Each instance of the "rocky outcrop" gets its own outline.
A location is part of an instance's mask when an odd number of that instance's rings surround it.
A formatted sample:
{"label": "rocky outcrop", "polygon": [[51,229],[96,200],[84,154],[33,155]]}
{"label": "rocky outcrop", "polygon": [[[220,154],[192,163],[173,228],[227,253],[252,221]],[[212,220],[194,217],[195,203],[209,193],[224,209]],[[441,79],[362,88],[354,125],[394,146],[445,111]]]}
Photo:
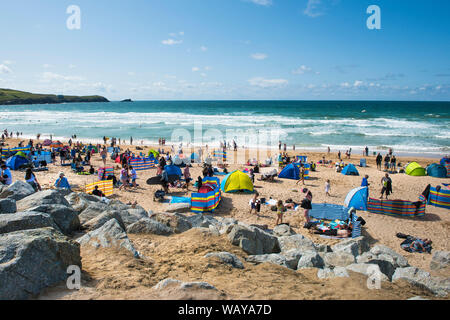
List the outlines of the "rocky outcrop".
{"label": "rocky outcrop", "polygon": [[4,198],[12,199],[16,201],[18,201],[31,195],[35,192],[32,186],[27,183],[19,180],[13,183],[9,186],[3,188],[0,194],[0,199],[6,199]]}
{"label": "rocky outcrop", "polygon": [[71,207],[59,204],[50,205],[44,204],[28,209],[28,211],[42,212],[47,214],[51,216],[60,229],[64,234],[69,235],[80,228],[80,223],[79,218],[76,212]]}
{"label": "rocky outcrop", "polygon": [[223,263],[229,265],[234,268],[243,269],[244,269],[244,266],[242,262],[235,255],[228,252],[212,252],[214,253],[209,253],[205,255],[205,258],[216,258]]}
{"label": "rocky outcrop", "polygon": [[161,213],[154,213],[150,215],[150,218],[155,220],[171,228],[174,233],[181,233],[186,231],[192,228],[191,224],[185,216],[181,214]]}
{"label": "rocky outcrop", "polygon": [[430,269],[433,270],[438,270],[443,269],[448,267],[450,262],[450,252],[448,251],[441,251],[435,250],[433,253],[431,262],[430,263]]}
{"label": "rocky outcrop", "polygon": [[345,267],[336,267],[334,268],[327,268],[319,269],[317,273],[317,277],[320,279],[327,279],[339,277],[349,277],[349,275]]}
{"label": "rocky outcrop", "polygon": [[101,213],[83,224],[83,228],[92,231],[97,229],[101,227],[107,222],[112,219],[116,219],[122,229],[126,230],[126,227],[122,220],[122,218],[119,212],[115,210],[113,211],[108,211]]}
{"label": "rocky outcrop", "polygon": [[331,246],[331,250],[334,252],[345,252],[351,254],[355,257],[364,253],[365,252],[369,251],[370,247],[365,237],[361,236],[362,237],[352,238],[346,239],[333,246]]}
{"label": "rocky outcrop", "polygon": [[304,252],[298,263],[297,269],[314,268],[323,268],[324,266],[324,262],[322,258],[317,252],[313,251],[307,251],[305,252]]}
{"label": "rocky outcrop", "polygon": [[355,263],[355,257],[351,254],[344,251],[342,252],[334,252],[324,253],[323,255],[323,259],[326,267],[345,267],[351,264]]}
{"label": "rocky outcrop", "polygon": [[450,278],[443,279],[438,277],[433,277],[427,272],[421,269],[414,267],[407,267],[403,268],[397,268],[394,273],[392,277],[393,282],[403,279],[414,285],[425,289],[440,297],[446,297],[450,289]]}
{"label": "rocky outcrop", "polygon": [[126,230],[128,233],[135,234],[149,234],[164,235],[168,235],[166,236],[173,234],[173,233],[172,229],[165,225],[155,220],[148,218],[144,218],[128,226]]}
{"label": "rocky outcrop", "polygon": [[241,225],[235,225],[232,229],[230,233],[228,234],[228,238],[232,244],[240,247],[247,253],[251,255],[267,254],[274,253],[279,253],[280,251],[278,239],[272,235],[258,228],[254,227],[248,227]]}
{"label": "rocky outcrop", "polygon": [[8,214],[4,214],[0,215],[0,234],[4,234],[17,231],[42,228],[49,227],[59,230],[53,219],[47,214],[38,212],[21,212],[23,213]]}
{"label": "rocky outcrop", "polygon": [[62,234],[51,228],[43,228],[41,229],[25,230],[8,233],[0,235],[0,300],[26,299],[38,294],[45,288],[66,280],[68,275],[67,270],[68,266],[73,265],[81,266],[80,248],[78,243],[70,240]]}
{"label": "rocky outcrop", "polygon": [[0,214],[7,214],[16,213],[17,211],[17,207],[16,202],[14,199],[10,199],[8,198],[6,199],[1,199],[0,202]]}
{"label": "rocky outcrop", "polygon": [[294,235],[295,233],[289,225],[285,224],[281,224],[276,226],[275,226],[273,230],[273,234],[278,237]]}
{"label": "rocky outcrop", "polygon": [[30,209],[34,207],[45,205],[63,205],[70,208],[70,205],[63,195],[63,194],[56,190],[46,190],[44,191],[37,192],[24,198],[17,202],[17,207],[19,211],[25,211]]}
{"label": "rocky outcrop", "polygon": [[282,253],[293,249],[303,251],[316,251],[316,247],[314,243],[309,239],[300,234],[294,234],[296,235],[278,237],[279,246]]}

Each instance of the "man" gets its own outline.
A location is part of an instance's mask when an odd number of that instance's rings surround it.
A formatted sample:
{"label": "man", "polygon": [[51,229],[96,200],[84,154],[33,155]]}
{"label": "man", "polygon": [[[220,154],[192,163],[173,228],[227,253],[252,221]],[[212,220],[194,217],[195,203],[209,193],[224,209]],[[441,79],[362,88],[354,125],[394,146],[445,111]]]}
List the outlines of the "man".
{"label": "man", "polygon": [[376,161],[377,169],[381,170],[382,157],[380,153],[379,152],[376,158]]}
{"label": "man", "polygon": [[66,177],[65,176],[64,172],[60,172],[59,174],[59,178],[56,180],[55,185],[56,188],[61,188],[71,190],[70,185]]}
{"label": "man", "polygon": [[382,188],[381,193],[381,197],[379,198],[382,198],[384,193],[386,194],[386,200],[388,199],[388,195],[392,193],[392,181],[387,172],[384,177],[381,180]]}
{"label": "man", "polygon": [[367,145],[365,148],[365,152],[366,156],[369,156],[369,149]]}
{"label": "man", "polygon": [[94,195],[100,197],[100,198],[105,197],[105,196],[101,190],[99,190],[98,186],[95,186],[95,188],[93,192],[92,191],[92,195]]}
{"label": "man", "polygon": [[367,175],[366,174],[362,180],[361,187],[369,186],[368,180],[369,176]]}
{"label": "man", "polygon": [[5,165],[7,164],[2,164],[1,167],[1,171],[0,182],[5,185],[11,185],[12,183],[12,175],[10,169]]}

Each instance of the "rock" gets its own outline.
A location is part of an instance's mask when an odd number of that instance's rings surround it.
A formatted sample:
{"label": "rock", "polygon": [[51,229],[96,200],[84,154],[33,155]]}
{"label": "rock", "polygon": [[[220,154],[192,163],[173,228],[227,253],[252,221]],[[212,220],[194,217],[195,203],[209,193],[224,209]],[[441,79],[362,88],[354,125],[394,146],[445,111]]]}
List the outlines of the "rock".
{"label": "rock", "polygon": [[165,211],[169,213],[183,213],[190,212],[191,208],[191,204],[189,203],[173,203],[168,205],[165,207]]}
{"label": "rock", "polygon": [[66,280],[68,276],[67,271],[68,266],[73,265],[81,266],[80,248],[78,243],[70,240],[52,228],[41,228],[43,229],[24,230],[0,235],[0,300],[9,300],[26,299],[38,294],[45,288]]}
{"label": "rock", "polygon": [[114,211],[118,212],[120,215],[123,222],[125,226],[128,226],[135,223],[144,218],[148,218],[147,212],[145,210],[137,209],[117,210],[115,208]]}
{"label": "rock", "polygon": [[370,247],[365,237],[361,236],[361,237],[345,239],[335,245],[334,244],[331,248],[333,252],[346,252],[351,254],[355,257],[364,253],[365,252],[369,251]]}
{"label": "rock", "polygon": [[286,266],[291,269],[296,270],[300,259],[302,256],[302,251],[295,249],[291,249],[281,254],[286,258]]}
{"label": "rock", "polygon": [[17,231],[33,229],[38,229],[47,227],[51,227],[59,231],[59,229],[52,218],[47,214],[39,212],[20,212],[22,213],[8,214],[4,214],[0,215],[0,234],[3,234]]}
{"label": "rock", "polygon": [[217,226],[215,225],[211,225],[213,224],[209,225],[209,228],[208,228],[210,232],[213,236],[220,236],[220,232]]}
{"label": "rock", "polygon": [[263,263],[268,263],[275,264],[288,268],[287,264],[286,263],[286,259],[283,255],[277,254],[264,254],[260,255],[252,255],[248,256],[246,260],[249,262],[256,263],[256,264]]}
{"label": "rock", "polygon": [[82,224],[83,224],[92,219],[107,211],[107,206],[105,203],[99,202],[96,203],[92,202],[85,208],[79,215],[79,219],[81,223]]}
{"label": "rock", "polygon": [[42,212],[50,215],[58,226],[61,231],[66,235],[70,235],[74,231],[80,229],[80,223],[79,218],[75,210],[69,207],[62,205],[56,204],[54,205],[42,205],[31,208],[28,211]]}
{"label": "rock", "polygon": [[25,211],[31,208],[43,205],[57,205],[57,204],[66,206],[67,208],[71,206],[61,193],[56,190],[46,190],[44,191],[37,192],[17,202],[17,207],[19,211]]}
{"label": "rock", "polygon": [[449,266],[450,256],[450,252],[448,251],[439,251],[435,250],[433,253],[431,262],[430,263],[430,269],[433,270],[437,270],[445,268]]}
{"label": "rock", "polygon": [[317,252],[325,253],[328,252],[332,252],[332,250],[330,246],[325,244],[315,244],[315,248]]}
{"label": "rock", "polygon": [[338,277],[349,277],[349,275],[347,271],[344,267],[337,267],[333,269],[329,268],[319,269],[317,273],[318,278],[322,279],[326,279]]}
{"label": "rock", "polygon": [[155,220],[171,228],[174,233],[181,233],[186,231],[192,228],[192,224],[188,221],[186,217],[180,214],[166,213],[154,213],[150,215],[150,218]]}
{"label": "rock", "polygon": [[378,265],[374,264],[362,263],[357,263],[346,266],[346,269],[354,272],[363,274],[367,276],[369,276],[374,272],[380,275],[380,280],[383,281],[389,281],[389,279],[386,275],[382,273]]}
{"label": "rock", "polygon": [[324,262],[322,258],[317,252],[313,251],[305,251],[307,252],[303,252],[303,254],[298,263],[297,269],[314,268],[323,268],[324,266]]}
{"label": "rock", "polygon": [[220,230],[219,231],[220,235],[227,234],[229,234],[232,230],[234,226],[235,225],[228,224],[230,225],[226,225],[222,226]]}
{"label": "rock", "polygon": [[115,211],[108,211],[101,213],[92,219],[88,221],[83,224],[83,228],[87,229],[92,231],[101,227],[107,222],[112,219],[116,219],[122,229],[126,230],[126,227],[122,220],[121,216],[118,211],[114,210]]}
{"label": "rock", "polygon": [[12,199],[16,201],[18,201],[31,195],[35,192],[32,186],[27,183],[19,180],[17,180],[7,187],[3,188],[0,194],[0,199],[4,199],[7,198]]}
{"label": "rock", "polygon": [[16,202],[15,200],[11,198],[6,198],[8,199],[1,199],[0,202],[0,214],[7,214],[16,213],[17,211],[17,207]]}
{"label": "rock", "polygon": [[222,262],[229,265],[233,267],[233,268],[244,269],[244,265],[243,264],[235,255],[228,252],[212,252],[214,253],[209,253],[205,255],[205,258],[213,258],[211,257],[217,258]]}
{"label": "rock", "polygon": [[159,296],[159,299],[182,300],[186,301],[197,300],[211,300],[224,299],[226,296],[226,294],[221,292],[211,284],[204,282],[182,282],[178,280],[170,279],[166,279],[161,281],[153,287],[156,292]]}
{"label": "rock", "polygon": [[254,255],[276,253],[280,252],[279,246],[277,238],[262,230],[258,228],[254,227],[247,227],[240,225],[235,225],[231,231],[228,235],[228,238],[232,244],[241,247],[244,251],[250,255]]}
{"label": "rock", "polygon": [[173,285],[177,286],[181,286],[182,282],[182,281],[169,278],[167,279],[162,280],[156,284],[153,288],[157,290],[161,290]]}
{"label": "rock", "polygon": [[203,227],[208,228],[212,225],[217,227],[219,229],[224,225],[218,221],[218,220],[214,218],[209,216],[205,216],[201,214],[195,214],[197,215],[186,217],[186,218],[190,223],[192,227]]}
{"label": "rock", "polygon": [[345,267],[351,264],[355,263],[355,257],[350,253],[348,253],[343,251],[341,252],[332,252],[326,253],[323,255],[323,259],[326,267]]}
{"label": "rock", "polygon": [[183,289],[195,289],[212,290],[217,290],[214,286],[209,284],[205,282],[185,282],[181,284],[180,288]]}
{"label": "rock", "polygon": [[86,245],[88,244],[96,248],[102,247],[106,248],[113,247],[120,249],[121,248],[125,249],[129,251],[137,258],[141,257],[140,256],[125,232],[121,227],[119,223],[116,219],[112,219],[107,222],[100,228],[90,232],[83,236],[77,240],[81,245]]}
{"label": "rock", "polygon": [[443,279],[436,277],[431,277],[430,273],[418,268],[414,267],[407,267],[403,268],[397,268],[394,273],[392,277],[392,282],[399,281],[397,280],[403,279],[414,285],[425,289],[440,297],[446,297],[450,288],[450,278]]}
{"label": "rock", "polygon": [[295,234],[295,233],[289,225],[284,224],[280,224],[280,225],[275,226],[273,230],[273,234],[278,237],[285,236],[289,236]]}
{"label": "rock", "polygon": [[316,247],[313,242],[309,239],[300,234],[294,234],[296,235],[278,237],[278,240],[280,248],[282,253],[288,251],[292,249],[294,249],[302,251],[316,251]]}
{"label": "rock", "polygon": [[375,245],[370,251],[371,254],[375,256],[375,259],[384,260],[391,262],[393,264],[394,268],[402,268],[410,266],[407,260],[407,259],[400,254],[396,252],[390,248],[383,245]]}
{"label": "rock", "polygon": [[166,235],[170,235],[173,233],[171,228],[155,220],[148,218],[143,218],[140,220],[130,225],[126,229],[128,233],[135,234],[147,234]]}
{"label": "rock", "polygon": [[80,213],[85,209],[88,207],[91,202],[101,202],[101,198],[93,195],[91,195],[84,193],[79,193],[73,192],[66,196],[65,197],[66,199],[72,207],[76,212]]}

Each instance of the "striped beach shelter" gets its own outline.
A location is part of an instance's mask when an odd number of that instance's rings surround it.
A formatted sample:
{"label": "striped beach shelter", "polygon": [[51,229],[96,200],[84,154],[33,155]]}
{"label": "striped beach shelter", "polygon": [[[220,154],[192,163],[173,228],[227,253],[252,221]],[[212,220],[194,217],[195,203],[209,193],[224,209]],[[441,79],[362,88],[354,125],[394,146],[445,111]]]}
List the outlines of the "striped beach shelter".
{"label": "striped beach shelter", "polygon": [[98,186],[98,189],[103,192],[103,193],[105,196],[109,196],[113,194],[113,181],[111,180],[102,180],[104,181],[99,181],[86,185],[85,192],[86,193],[91,195],[95,188],[95,186]]}
{"label": "striped beach shelter", "polygon": [[439,186],[433,187],[430,188],[430,193],[428,199],[428,204],[438,207],[444,208],[446,209],[450,209],[450,189],[449,187],[444,185],[443,187]]}

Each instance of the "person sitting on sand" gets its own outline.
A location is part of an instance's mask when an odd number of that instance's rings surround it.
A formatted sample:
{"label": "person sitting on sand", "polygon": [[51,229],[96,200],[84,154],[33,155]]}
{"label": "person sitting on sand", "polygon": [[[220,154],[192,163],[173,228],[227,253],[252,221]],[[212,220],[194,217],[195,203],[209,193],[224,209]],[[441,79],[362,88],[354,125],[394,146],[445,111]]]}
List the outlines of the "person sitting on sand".
{"label": "person sitting on sand", "polygon": [[282,200],[278,200],[277,205],[277,216],[276,225],[282,224],[283,222],[283,215],[285,210],[286,210],[283,204]]}
{"label": "person sitting on sand", "polygon": [[105,196],[101,190],[100,191],[98,186],[95,186],[94,191],[93,190],[92,195],[94,195],[100,197],[100,198],[105,197]]}
{"label": "person sitting on sand", "polygon": [[36,178],[31,168],[28,168],[26,171],[25,177],[25,181],[30,185],[32,186],[35,192],[40,191],[41,191],[41,187]]}
{"label": "person sitting on sand", "polygon": [[260,200],[258,199],[259,193],[257,192],[255,192],[252,199],[250,203],[251,208],[249,214],[253,214],[252,213],[254,209],[257,216],[260,211]]}
{"label": "person sitting on sand", "polygon": [[67,178],[65,176],[64,172],[61,171],[59,174],[59,178],[56,181],[54,185],[57,188],[59,188],[71,190],[71,188]]}
{"label": "person sitting on sand", "polygon": [[1,169],[0,182],[5,185],[11,185],[12,183],[12,175],[10,170],[4,163],[1,165]]}

